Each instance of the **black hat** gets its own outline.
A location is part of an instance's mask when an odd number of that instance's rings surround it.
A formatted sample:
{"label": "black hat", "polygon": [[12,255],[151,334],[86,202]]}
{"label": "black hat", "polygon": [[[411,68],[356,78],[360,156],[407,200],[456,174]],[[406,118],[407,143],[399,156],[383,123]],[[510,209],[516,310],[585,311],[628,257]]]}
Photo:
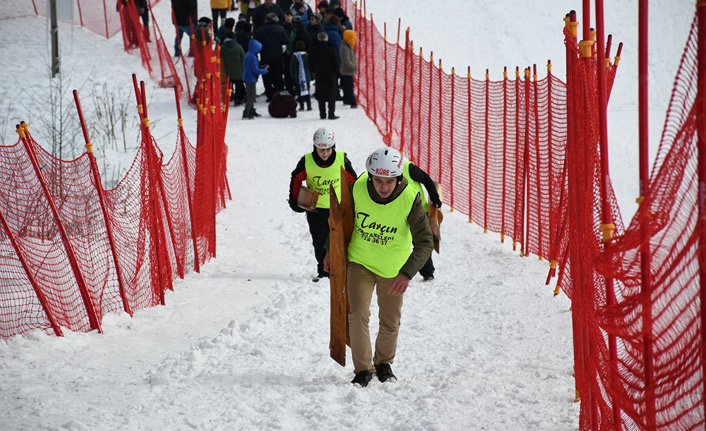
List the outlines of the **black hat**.
{"label": "black hat", "polygon": [[323,0],[318,3],[318,8],[323,8],[321,7],[328,8],[329,4],[327,0]]}

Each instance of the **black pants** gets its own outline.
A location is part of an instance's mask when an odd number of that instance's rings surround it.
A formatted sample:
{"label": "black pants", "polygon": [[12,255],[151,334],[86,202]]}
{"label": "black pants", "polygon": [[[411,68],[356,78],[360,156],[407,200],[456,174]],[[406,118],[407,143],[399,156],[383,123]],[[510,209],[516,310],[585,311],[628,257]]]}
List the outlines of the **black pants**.
{"label": "black pants", "polygon": [[343,91],[343,103],[353,106],[357,106],[357,102],[354,93],[354,77],[350,76],[342,75],[340,80]]}
{"label": "black pants", "polygon": [[319,208],[316,212],[307,211],[306,215],[314,249],[315,257],[317,261],[317,271],[320,275],[324,271],[323,266],[323,261],[326,254],[325,244],[329,235],[329,227],[328,223],[329,213],[329,209],[323,209]]}
{"label": "black pants", "polygon": [[240,80],[234,80],[233,85],[235,90],[233,94],[232,100],[233,100],[237,103],[241,103],[245,100],[246,94],[245,85],[241,78]]}
{"label": "black pants", "polygon": [[325,120],[326,116],[326,106],[328,103],[328,118],[334,117],[335,113],[335,100],[332,96],[332,98],[325,100],[318,99],[318,105],[320,113],[320,118]]}
{"label": "black pants", "polygon": [[275,92],[282,91],[284,88],[283,73],[283,64],[282,55],[277,56],[262,56],[261,63],[269,65],[268,72],[262,76],[265,89],[266,98],[270,99]]}
{"label": "black pants", "polygon": [[212,18],[213,30],[216,34],[220,26],[218,25],[219,17],[220,15],[221,19],[221,25],[224,25],[225,23],[227,9],[211,9],[212,13]]}
{"label": "black pants", "polygon": [[419,271],[419,274],[423,277],[433,276],[435,270],[432,259],[432,258],[431,254],[428,259],[424,265]]}

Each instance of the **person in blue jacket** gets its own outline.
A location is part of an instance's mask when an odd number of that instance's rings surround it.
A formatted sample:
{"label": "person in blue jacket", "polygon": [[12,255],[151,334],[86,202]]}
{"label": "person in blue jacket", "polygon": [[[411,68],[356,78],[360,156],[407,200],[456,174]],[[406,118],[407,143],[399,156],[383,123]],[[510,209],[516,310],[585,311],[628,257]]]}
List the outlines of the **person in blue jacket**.
{"label": "person in blue jacket", "polygon": [[252,119],[260,115],[254,110],[254,103],[256,95],[256,85],[259,75],[266,74],[268,67],[266,64],[264,68],[260,67],[257,55],[259,54],[262,48],[262,43],[252,38],[249,42],[248,51],[245,55],[243,62],[244,64],[243,79],[246,89],[246,99],[245,108],[243,114],[243,119]]}

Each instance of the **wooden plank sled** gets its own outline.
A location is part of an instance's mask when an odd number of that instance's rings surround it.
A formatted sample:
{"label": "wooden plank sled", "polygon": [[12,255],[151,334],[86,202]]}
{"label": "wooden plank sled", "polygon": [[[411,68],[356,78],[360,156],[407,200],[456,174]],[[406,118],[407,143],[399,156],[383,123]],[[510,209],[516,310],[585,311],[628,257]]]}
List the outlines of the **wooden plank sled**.
{"label": "wooden plank sled", "polygon": [[333,186],[330,186],[330,207],[329,224],[330,234],[329,238],[331,306],[330,327],[330,357],[343,366],[345,366],[346,356],[346,344],[350,345],[348,325],[348,315],[350,311],[347,286],[347,248],[353,231],[353,207],[350,189],[344,167],[341,167],[341,195],[340,204]]}

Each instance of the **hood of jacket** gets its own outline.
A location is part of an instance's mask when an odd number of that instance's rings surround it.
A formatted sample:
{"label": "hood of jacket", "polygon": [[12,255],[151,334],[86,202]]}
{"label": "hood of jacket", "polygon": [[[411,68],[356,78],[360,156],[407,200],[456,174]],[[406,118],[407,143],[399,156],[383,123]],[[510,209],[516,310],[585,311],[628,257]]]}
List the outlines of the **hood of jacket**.
{"label": "hood of jacket", "polygon": [[250,39],[248,47],[248,51],[251,52],[256,55],[257,54],[262,50],[262,45],[259,41],[255,39]]}
{"label": "hood of jacket", "polygon": [[351,47],[351,48],[355,48],[356,38],[356,32],[352,30],[345,30],[343,34],[343,40],[347,42]]}

